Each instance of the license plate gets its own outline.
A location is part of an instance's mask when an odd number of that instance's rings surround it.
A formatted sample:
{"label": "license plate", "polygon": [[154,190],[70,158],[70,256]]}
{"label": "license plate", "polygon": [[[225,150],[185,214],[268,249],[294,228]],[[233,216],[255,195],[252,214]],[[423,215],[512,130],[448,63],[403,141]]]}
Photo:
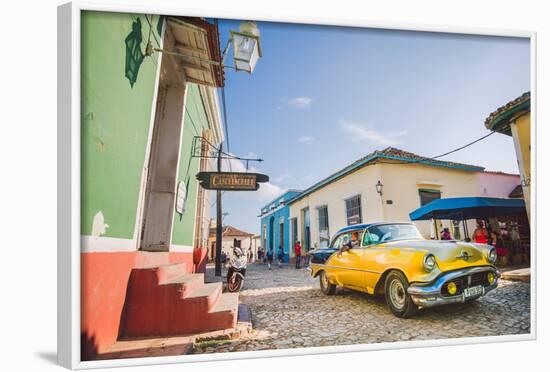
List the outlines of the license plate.
{"label": "license plate", "polygon": [[463,292],[465,299],[466,299],[479,296],[483,294],[483,286],[479,285],[481,286],[477,286],[466,288],[465,288]]}

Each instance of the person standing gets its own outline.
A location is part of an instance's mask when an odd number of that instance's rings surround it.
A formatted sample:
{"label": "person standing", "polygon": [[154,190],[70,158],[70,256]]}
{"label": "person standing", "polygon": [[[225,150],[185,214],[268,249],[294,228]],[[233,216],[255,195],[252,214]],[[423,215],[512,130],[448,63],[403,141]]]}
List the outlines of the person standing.
{"label": "person standing", "polygon": [[284,261],[284,250],[282,246],[279,246],[278,255],[278,267],[280,268],[282,264]]}
{"label": "person standing", "polygon": [[472,240],[476,243],[484,244],[488,244],[488,233],[484,223],[482,220],[478,220],[477,223],[477,227],[474,232],[472,238]]}
{"label": "person standing", "polygon": [[300,268],[301,260],[301,248],[300,241],[296,241],[296,243],[294,247],[296,259],[296,269],[298,269]]}
{"label": "person standing", "polygon": [[497,256],[497,264],[501,266],[506,266],[508,263],[508,251],[501,236],[494,231],[490,233],[491,237],[489,244],[493,246],[496,250]]}
{"label": "person standing", "polygon": [[441,235],[441,240],[452,240],[452,238],[450,232],[448,228],[444,228]]}
{"label": "person standing", "polygon": [[270,248],[267,253],[267,262],[269,270],[273,269],[272,268],[273,256],[273,250],[274,249]]}

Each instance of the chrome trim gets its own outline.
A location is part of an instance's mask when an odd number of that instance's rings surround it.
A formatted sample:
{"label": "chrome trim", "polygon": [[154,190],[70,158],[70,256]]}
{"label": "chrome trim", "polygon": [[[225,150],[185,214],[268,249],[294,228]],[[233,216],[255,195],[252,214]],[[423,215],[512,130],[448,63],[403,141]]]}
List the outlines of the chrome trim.
{"label": "chrome trim", "polygon": [[339,269],[348,270],[359,271],[364,272],[377,274],[381,274],[381,272],[380,272],[369,270],[354,268],[345,267],[328,265],[316,263],[311,263],[311,265],[316,265],[321,266],[327,268]]}
{"label": "chrome trim", "polygon": [[[423,263],[424,269],[426,272],[431,273],[437,266],[437,262],[435,256],[431,253],[426,253],[423,259]],[[429,257],[433,257],[434,259],[434,266],[430,269],[427,268],[426,263],[426,262]]]}
{"label": "chrome trim", "polygon": [[489,272],[495,272],[495,282],[488,286],[484,286],[482,292],[479,296],[470,298],[472,299],[483,296],[498,286],[498,280],[500,277],[500,273],[493,266],[482,266],[462,269],[445,273],[439,276],[432,282],[428,284],[411,284],[407,291],[416,305],[420,307],[430,307],[454,303],[462,303],[466,301],[463,294],[455,296],[444,296],[440,293],[444,283],[459,277],[478,273]]}
{"label": "chrome trim", "polygon": [[460,255],[455,257],[457,259],[463,259],[464,261],[468,261],[472,256],[473,258],[473,254],[471,254],[466,251],[462,251]]}
{"label": "chrome trim", "polygon": [[[497,259],[496,250],[495,248],[490,248],[487,253],[487,260],[492,264],[494,264],[495,263]],[[493,260],[490,259],[491,252],[495,251],[493,252],[495,252],[495,259]]]}

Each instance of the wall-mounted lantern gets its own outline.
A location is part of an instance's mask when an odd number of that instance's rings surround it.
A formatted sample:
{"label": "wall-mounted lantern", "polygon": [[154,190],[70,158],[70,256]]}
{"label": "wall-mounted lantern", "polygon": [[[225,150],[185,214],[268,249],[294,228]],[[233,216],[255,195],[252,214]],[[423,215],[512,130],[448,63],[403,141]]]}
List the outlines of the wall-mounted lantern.
{"label": "wall-mounted lantern", "polygon": [[231,39],[233,42],[235,70],[240,71],[245,71],[252,74],[258,60],[262,55],[260,45],[260,32],[255,22],[251,21],[246,21],[241,23],[239,31],[230,31]]}
{"label": "wall-mounted lantern", "polygon": [[[199,56],[190,54],[182,53],[178,51],[170,51],[153,47],[150,41],[148,44],[145,55],[150,56],[154,52],[158,52],[198,60],[207,64],[231,68],[237,71],[245,71],[249,73],[253,72],[258,61],[262,54],[260,44],[260,32],[255,21],[244,21],[240,24],[239,31],[230,30],[230,39],[228,40],[221,57],[221,62],[215,61]],[[230,44],[233,44],[233,56],[234,66],[229,66],[224,64],[225,58],[229,50]]]}
{"label": "wall-mounted lantern", "polygon": [[378,180],[377,184],[375,186],[377,193],[380,194],[381,197],[383,192],[383,187],[384,185],[382,184],[380,180]]}

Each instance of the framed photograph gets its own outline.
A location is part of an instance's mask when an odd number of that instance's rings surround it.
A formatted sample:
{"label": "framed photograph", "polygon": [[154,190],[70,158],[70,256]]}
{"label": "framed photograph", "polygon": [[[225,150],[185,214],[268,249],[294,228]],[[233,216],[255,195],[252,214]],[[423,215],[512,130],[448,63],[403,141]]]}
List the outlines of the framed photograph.
{"label": "framed photograph", "polygon": [[536,38],[535,32],[376,24],[366,22],[206,13],[184,8],[105,5],[74,2],[58,7],[58,317],[58,353],[60,365],[75,369],[433,346],[535,339],[536,195],[536,112],[535,76]]}

